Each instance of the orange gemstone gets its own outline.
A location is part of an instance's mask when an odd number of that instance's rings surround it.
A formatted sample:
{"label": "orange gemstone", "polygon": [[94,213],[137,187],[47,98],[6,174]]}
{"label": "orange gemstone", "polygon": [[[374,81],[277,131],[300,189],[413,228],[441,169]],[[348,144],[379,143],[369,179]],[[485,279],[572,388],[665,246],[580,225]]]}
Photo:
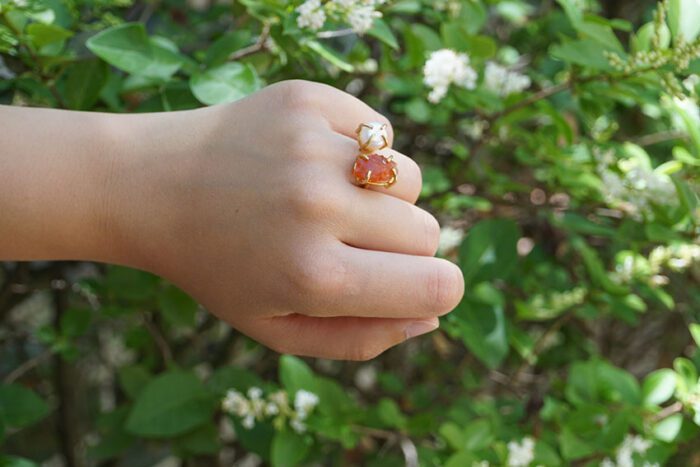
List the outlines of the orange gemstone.
{"label": "orange gemstone", "polygon": [[359,183],[382,184],[387,184],[393,181],[395,176],[393,169],[397,169],[397,164],[393,161],[382,155],[376,154],[371,154],[366,156],[358,156],[353,169],[353,174]]}

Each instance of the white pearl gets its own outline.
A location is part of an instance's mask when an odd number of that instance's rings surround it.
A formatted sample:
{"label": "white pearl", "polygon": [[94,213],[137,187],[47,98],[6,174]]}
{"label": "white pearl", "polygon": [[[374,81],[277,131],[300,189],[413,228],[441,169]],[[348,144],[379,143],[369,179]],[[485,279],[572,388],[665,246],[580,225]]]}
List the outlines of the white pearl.
{"label": "white pearl", "polygon": [[364,124],[360,126],[358,134],[358,139],[361,147],[366,151],[376,151],[384,148],[388,139],[388,134],[385,123],[373,122],[372,123]]}

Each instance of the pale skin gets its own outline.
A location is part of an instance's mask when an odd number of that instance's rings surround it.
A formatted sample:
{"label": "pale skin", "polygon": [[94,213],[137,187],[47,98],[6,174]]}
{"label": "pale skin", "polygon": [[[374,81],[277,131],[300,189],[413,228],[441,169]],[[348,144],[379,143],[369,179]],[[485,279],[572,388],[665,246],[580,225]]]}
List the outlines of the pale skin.
{"label": "pale skin", "polygon": [[421,171],[413,160],[389,148],[380,152],[397,161],[399,177],[394,186],[361,188],[353,183],[351,168],[358,151],[354,132],[360,122],[390,122],[361,101],[332,87],[304,81],[288,81],[273,85],[236,103],[189,111],[123,115],[0,106],[0,260],[84,260],[125,265],[156,273],[182,288],[218,317],[259,342],[279,352],[334,359],[369,360],[396,344],[438,328],[438,318],[455,308],[464,293],[464,282],[459,267],[435,256],[440,229],[435,217],[415,205],[421,189]]}

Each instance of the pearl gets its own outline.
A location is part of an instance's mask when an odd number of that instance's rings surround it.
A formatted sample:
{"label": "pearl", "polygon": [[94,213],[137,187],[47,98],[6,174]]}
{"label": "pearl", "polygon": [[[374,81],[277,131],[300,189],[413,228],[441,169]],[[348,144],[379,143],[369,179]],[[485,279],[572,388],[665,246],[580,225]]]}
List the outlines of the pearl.
{"label": "pearl", "polygon": [[366,124],[361,124],[357,130],[358,142],[362,152],[374,152],[388,147],[388,140],[387,124],[376,122]]}

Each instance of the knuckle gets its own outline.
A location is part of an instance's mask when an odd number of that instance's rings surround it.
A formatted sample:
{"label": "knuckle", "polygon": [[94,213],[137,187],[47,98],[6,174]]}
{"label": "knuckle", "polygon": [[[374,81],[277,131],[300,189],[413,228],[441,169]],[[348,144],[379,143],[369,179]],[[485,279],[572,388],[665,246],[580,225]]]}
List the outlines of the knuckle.
{"label": "knuckle", "polygon": [[309,81],[299,80],[287,80],[277,84],[282,95],[282,100],[287,108],[295,110],[308,110],[317,108],[319,93],[318,85]]}
{"label": "knuckle", "polygon": [[304,128],[298,128],[289,135],[287,143],[287,146],[290,157],[294,160],[305,162],[313,158],[314,155],[319,152],[314,149],[320,146],[320,137],[315,131]]}
{"label": "knuckle", "polygon": [[333,194],[334,192],[333,187],[327,187],[325,181],[317,179],[317,175],[305,173],[300,173],[298,177],[294,177],[296,181],[287,191],[287,204],[293,216],[299,219],[310,219],[314,220],[327,219],[333,219],[338,209],[338,202]]}
{"label": "knuckle", "polygon": [[294,274],[294,283],[299,291],[309,296],[331,296],[339,294],[342,291],[347,279],[347,269],[342,262],[319,255],[310,256],[297,262]]}

